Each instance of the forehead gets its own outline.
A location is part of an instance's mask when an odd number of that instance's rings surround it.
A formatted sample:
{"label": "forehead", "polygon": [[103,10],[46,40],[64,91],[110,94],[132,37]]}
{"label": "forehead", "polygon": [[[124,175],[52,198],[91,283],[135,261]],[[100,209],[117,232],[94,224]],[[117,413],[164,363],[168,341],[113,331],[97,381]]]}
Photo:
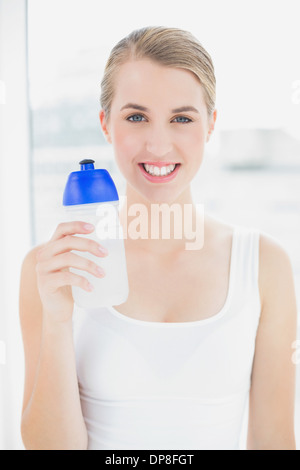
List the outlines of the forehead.
{"label": "forehead", "polygon": [[203,90],[199,80],[191,71],[179,68],[163,66],[148,59],[142,59],[125,62],[119,69],[114,81],[114,98],[112,104],[117,106],[122,105],[123,101],[132,102],[151,107],[151,104],[162,104],[170,102],[171,107],[186,105],[196,105],[200,106],[204,104],[204,99]]}

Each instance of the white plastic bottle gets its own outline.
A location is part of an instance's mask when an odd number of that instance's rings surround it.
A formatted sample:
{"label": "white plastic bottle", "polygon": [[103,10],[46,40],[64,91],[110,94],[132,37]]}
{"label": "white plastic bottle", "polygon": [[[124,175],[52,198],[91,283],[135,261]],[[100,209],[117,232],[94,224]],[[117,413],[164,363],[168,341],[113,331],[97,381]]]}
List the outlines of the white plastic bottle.
{"label": "white plastic bottle", "polygon": [[107,170],[103,169],[94,169],[94,161],[87,159],[80,162],[81,170],[73,172],[69,175],[63,195],[63,205],[65,209],[66,221],[78,220],[93,224],[96,228],[93,232],[86,235],[82,234],[76,236],[91,238],[95,240],[107,249],[108,256],[99,258],[88,252],[73,252],[96,263],[104,269],[106,275],[102,278],[98,278],[86,271],[70,268],[70,271],[83,276],[94,286],[94,290],[90,292],[76,286],[72,286],[73,301],[81,308],[94,308],[118,305],[126,301],[129,291],[123,233],[118,214],[119,200],[117,190],[113,181]]}

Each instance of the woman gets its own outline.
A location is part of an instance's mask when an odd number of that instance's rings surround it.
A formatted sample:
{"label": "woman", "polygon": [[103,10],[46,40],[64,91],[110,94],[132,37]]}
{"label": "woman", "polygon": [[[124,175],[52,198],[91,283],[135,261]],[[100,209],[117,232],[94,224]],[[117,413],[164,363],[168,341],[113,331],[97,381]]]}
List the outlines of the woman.
{"label": "woman", "polygon": [[[62,223],[56,229],[50,241],[32,249],[23,262],[20,292],[20,311],[26,362],[26,374],[21,434],[27,449],[237,449],[245,404],[249,395],[248,449],[295,449],[293,416],[295,379],[290,347],[296,336],[296,304],[291,263],[285,250],[272,238],[251,228],[227,224],[207,214],[202,219],[192,199],[190,185],[202,163],[205,145],[213,131],[216,118],[214,69],[210,56],[190,33],[174,28],[152,27],[135,31],[116,45],[108,61],[102,83],[100,122],[107,141],[113,145],[116,161],[126,181],[127,206],[123,206],[120,216],[126,235],[125,244],[130,292],[127,301],[122,305],[73,313],[72,284],[87,290],[92,288],[84,277],[69,273],[70,265],[101,277],[106,274],[96,269],[105,253],[94,241],[73,235],[89,233],[91,229],[80,222]],[[129,233],[130,211],[125,209],[140,203],[146,210],[148,228],[154,223],[151,211],[153,205],[162,203],[182,208],[189,206],[198,230],[203,231],[204,243],[194,249],[186,249],[187,236],[175,237],[174,230],[168,239],[148,237],[134,239]],[[70,251],[88,251],[96,255],[94,264]]]}

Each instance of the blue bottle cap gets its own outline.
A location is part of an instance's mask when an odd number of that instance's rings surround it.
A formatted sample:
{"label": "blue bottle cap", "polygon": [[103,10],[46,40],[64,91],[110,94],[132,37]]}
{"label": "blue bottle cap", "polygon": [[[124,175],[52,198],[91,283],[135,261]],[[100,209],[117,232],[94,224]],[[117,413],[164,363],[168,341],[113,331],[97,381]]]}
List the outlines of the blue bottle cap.
{"label": "blue bottle cap", "polygon": [[79,162],[81,166],[81,170],[70,173],[65,188],[63,196],[63,204],[64,206],[113,201],[118,201],[119,199],[116,187],[108,171],[104,169],[94,169],[94,160],[86,159]]}

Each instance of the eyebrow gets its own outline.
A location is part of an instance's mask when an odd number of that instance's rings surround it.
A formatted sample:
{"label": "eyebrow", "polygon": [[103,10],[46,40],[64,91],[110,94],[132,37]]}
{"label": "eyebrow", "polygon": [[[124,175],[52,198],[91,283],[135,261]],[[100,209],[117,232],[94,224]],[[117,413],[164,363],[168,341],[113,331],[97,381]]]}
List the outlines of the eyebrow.
{"label": "eyebrow", "polygon": [[[121,108],[121,111],[125,109],[134,109],[145,112],[149,112],[150,111],[149,108],[133,103],[128,103]],[[199,114],[199,112],[195,107],[191,106],[181,106],[183,107],[176,108],[170,111],[173,113],[175,113],[186,112],[191,111]]]}

